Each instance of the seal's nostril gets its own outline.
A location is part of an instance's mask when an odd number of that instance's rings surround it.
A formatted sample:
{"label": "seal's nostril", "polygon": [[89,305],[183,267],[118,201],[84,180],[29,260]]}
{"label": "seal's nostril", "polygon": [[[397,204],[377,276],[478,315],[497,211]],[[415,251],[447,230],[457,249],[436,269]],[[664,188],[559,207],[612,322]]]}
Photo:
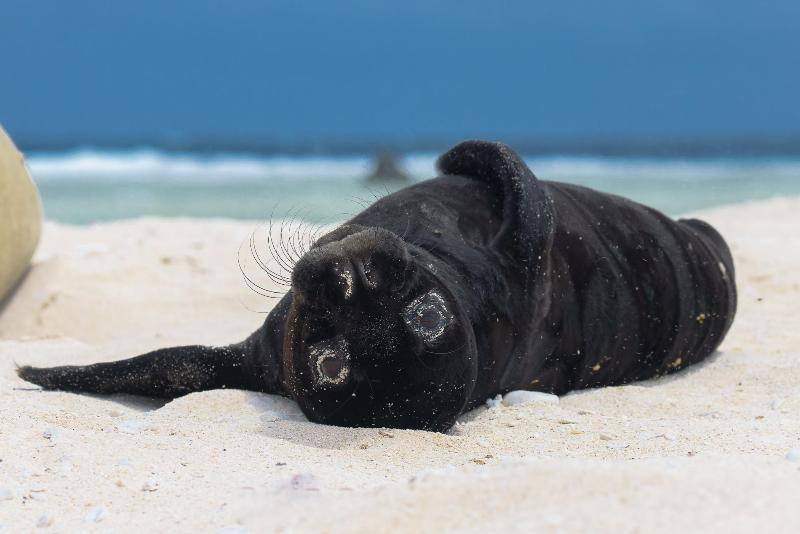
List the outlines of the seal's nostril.
{"label": "seal's nostril", "polygon": [[376,274],[373,270],[370,260],[363,261],[358,259],[353,259],[353,265],[356,276],[360,285],[370,291],[375,289],[378,284],[375,278]]}
{"label": "seal's nostril", "polygon": [[324,375],[331,379],[335,379],[338,378],[344,366],[344,362],[342,358],[336,357],[325,357],[320,364],[320,369]]}
{"label": "seal's nostril", "polygon": [[320,282],[328,288],[329,297],[333,303],[339,304],[351,300],[355,293],[355,288],[354,271],[349,261],[338,260],[327,266],[327,277]]}

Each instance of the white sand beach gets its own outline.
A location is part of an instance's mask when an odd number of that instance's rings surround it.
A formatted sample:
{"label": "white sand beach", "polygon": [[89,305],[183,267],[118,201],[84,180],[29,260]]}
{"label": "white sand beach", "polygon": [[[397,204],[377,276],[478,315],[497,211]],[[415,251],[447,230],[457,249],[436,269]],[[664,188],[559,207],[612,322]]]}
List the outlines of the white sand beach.
{"label": "white sand beach", "polygon": [[800,248],[800,199],[776,199],[714,209],[697,214],[715,225],[731,244],[737,267],[740,311],[719,353],[705,363],[664,379],[567,395],[556,403],[544,401],[474,410],[447,434],[387,429],[336,428],[309,423],[291,401],[275,396],[226,389],[193,394],[165,404],[133,397],[104,398],[39,390],[15,377],[15,363],[48,366],[118,359],[173,344],[225,344],[242,339],[260,324],[272,303],[248,291],[236,263],[236,251],[258,223],[223,220],[141,219],[81,227],[46,223],[32,270],[0,312],[0,532],[303,532],[463,531],[612,532],[800,532]]}

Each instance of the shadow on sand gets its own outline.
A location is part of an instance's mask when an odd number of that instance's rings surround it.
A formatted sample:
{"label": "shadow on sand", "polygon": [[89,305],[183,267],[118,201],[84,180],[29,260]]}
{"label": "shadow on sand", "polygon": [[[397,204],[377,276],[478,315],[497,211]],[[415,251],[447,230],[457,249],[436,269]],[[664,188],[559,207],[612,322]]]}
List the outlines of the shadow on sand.
{"label": "shadow on sand", "polygon": [[[364,442],[375,437],[379,429],[363,428],[339,427],[314,423],[307,420],[294,401],[280,396],[249,391],[244,391],[246,403],[255,408],[260,414],[261,423],[259,432],[266,437],[290,442],[308,447],[336,450],[355,449],[363,446]],[[169,404],[172,400],[151,398],[124,394],[118,394],[107,396],[76,393],[107,402],[115,403],[141,413],[154,412]],[[629,383],[649,388],[659,386],[703,371],[706,366],[716,361],[724,353],[717,351],[703,361],[671,374],[649,380]],[[486,409],[481,406],[461,415],[461,422],[473,420]],[[576,395],[586,394],[593,390],[577,390],[567,395]],[[13,388],[18,391],[42,391],[36,387],[27,388]]]}

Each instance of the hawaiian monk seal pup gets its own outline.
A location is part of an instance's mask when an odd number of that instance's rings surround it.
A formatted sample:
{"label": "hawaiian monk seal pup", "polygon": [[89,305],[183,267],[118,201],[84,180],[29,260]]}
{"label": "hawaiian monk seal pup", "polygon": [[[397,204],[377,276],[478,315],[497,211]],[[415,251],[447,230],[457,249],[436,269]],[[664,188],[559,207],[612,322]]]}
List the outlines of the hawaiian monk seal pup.
{"label": "hawaiian monk seal pup", "polygon": [[623,198],[568,184],[539,181],[516,153],[502,144],[468,140],[447,152],[437,162],[442,175],[383,197],[347,223],[319,239],[294,267],[290,289],[268,316],[263,326],[242,343],[219,348],[195,346],[162,349],[129,360],[78,367],[19,368],[19,376],[45,388],[108,394],[121,392],[169,398],[212,388],[241,388],[285,395],[296,400],[310,420],[335,425],[399,427],[446,431],[459,415],[499,393],[523,388],[561,394],[573,389],[619,384],[671,373],[706,358],[719,345],[733,320],[736,304],[733,261],[724,240],[710,225],[698,220],[673,221],[659,212]]}

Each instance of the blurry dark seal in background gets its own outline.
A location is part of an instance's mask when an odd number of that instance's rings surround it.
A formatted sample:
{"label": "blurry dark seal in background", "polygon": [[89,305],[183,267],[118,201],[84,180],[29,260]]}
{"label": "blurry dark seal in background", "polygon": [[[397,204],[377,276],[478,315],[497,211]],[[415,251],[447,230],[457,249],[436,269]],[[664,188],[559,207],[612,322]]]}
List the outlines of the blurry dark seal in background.
{"label": "blurry dark seal in background", "polygon": [[402,169],[400,165],[390,152],[384,151],[377,154],[374,160],[374,167],[370,174],[366,178],[367,183],[376,184],[384,183],[397,184],[410,183],[410,176]]}
{"label": "blurry dark seal in background", "polygon": [[19,368],[19,376],[44,388],[107,394],[120,392],[169,398],[212,388],[243,388],[289,396],[297,401],[310,420],[334,425],[399,427],[446,431],[461,413],[483,403],[490,396],[520,388],[562,394],[573,389],[621,384],[671,373],[703,360],[719,345],[734,319],[736,299],[732,258],[724,240],[710,225],[695,219],[676,221],[630,200],[569,184],[539,181],[518,156],[503,144],[469,140],[453,148],[438,159],[439,176],[383,197],[347,223],[319,239],[294,267],[290,289],[268,316],[263,326],[242,343],[224,347],[193,346],[163,349],[128,360],[77,367]]}

